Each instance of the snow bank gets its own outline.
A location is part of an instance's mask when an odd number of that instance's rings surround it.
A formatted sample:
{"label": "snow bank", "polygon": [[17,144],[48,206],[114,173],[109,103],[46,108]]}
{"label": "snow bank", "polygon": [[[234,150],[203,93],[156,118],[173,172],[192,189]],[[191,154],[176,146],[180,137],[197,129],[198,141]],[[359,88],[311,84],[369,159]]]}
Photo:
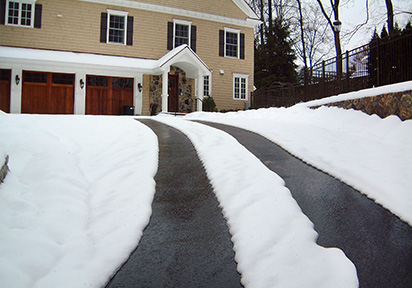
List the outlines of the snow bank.
{"label": "snow bank", "polygon": [[341,250],[334,248],[323,248],[316,244],[317,235],[310,220],[303,214],[281,178],[267,168],[252,154],[241,145],[231,136],[221,131],[199,124],[168,116],[159,116],[154,119],[179,129],[187,135],[194,145],[203,163],[228,223],[234,244],[235,256],[238,263],[238,270],[242,275],[242,283],[247,287],[326,287],[358,287],[358,281],[355,267],[345,256]]}
{"label": "snow bank", "polygon": [[155,190],[154,176],[157,169],[157,138],[150,129],[129,117],[55,116],[11,115],[1,113],[0,118],[0,152],[10,154],[9,166],[10,171],[4,183],[0,185],[0,287],[101,287],[125,260],[136,246],[151,215],[151,205]]}
{"label": "snow bank", "polygon": [[185,119],[198,119],[222,123],[239,127],[253,131],[269,139],[308,163],[347,183],[382,205],[412,225],[412,120],[402,122],[397,116],[392,116],[382,119],[375,115],[370,116],[359,111],[349,110],[333,107],[321,107],[315,110],[307,108],[305,103],[288,108],[273,108],[245,111],[234,113],[191,113]]}

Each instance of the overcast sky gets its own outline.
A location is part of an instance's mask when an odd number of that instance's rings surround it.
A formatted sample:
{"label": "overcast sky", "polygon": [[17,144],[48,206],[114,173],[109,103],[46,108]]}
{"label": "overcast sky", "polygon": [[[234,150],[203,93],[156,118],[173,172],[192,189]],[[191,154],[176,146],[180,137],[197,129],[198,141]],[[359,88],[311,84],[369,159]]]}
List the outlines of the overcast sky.
{"label": "overcast sky", "polygon": [[[379,34],[387,19],[386,12],[387,12],[386,7],[385,0],[369,0],[369,18],[368,23],[361,28],[352,38],[349,43],[343,39],[342,44],[343,51],[349,50],[368,43],[371,38],[375,28],[378,27],[377,30]],[[340,19],[342,23],[342,35],[343,35],[358,25],[363,23],[367,20],[366,13],[366,0],[341,0],[340,11]],[[399,13],[401,11],[407,11],[412,12],[412,0],[392,0],[395,14]],[[397,22],[402,29],[409,20],[412,20],[412,15],[403,13],[395,16],[395,22]]]}

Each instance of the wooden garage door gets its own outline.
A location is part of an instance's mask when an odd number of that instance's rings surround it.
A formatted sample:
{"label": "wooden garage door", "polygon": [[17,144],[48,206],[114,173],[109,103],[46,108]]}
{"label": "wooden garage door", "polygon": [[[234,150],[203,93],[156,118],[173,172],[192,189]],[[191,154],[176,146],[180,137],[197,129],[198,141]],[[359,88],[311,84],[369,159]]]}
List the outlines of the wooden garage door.
{"label": "wooden garage door", "polygon": [[49,114],[74,114],[74,86],[75,74],[65,74],[41,72],[23,71],[23,80],[22,103],[21,112],[24,113]]}
{"label": "wooden garage door", "polygon": [[10,111],[10,99],[11,79],[11,70],[6,70],[2,69],[1,71],[0,69],[0,109],[4,112],[9,113]]}
{"label": "wooden garage door", "polygon": [[123,115],[123,106],[133,106],[133,79],[131,78],[103,77],[105,76],[87,76],[86,103],[86,114],[99,115]]}

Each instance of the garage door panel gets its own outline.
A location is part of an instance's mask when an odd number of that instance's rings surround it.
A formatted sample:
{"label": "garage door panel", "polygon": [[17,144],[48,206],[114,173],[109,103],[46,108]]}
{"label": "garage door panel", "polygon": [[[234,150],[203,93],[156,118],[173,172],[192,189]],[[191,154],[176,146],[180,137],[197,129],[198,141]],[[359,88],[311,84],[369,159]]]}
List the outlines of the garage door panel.
{"label": "garage door panel", "polygon": [[52,113],[63,114],[72,114],[74,110],[74,90],[72,86],[52,86],[52,90],[50,100],[50,110],[55,112],[50,112]]}
{"label": "garage door panel", "polygon": [[23,87],[22,103],[21,112],[23,113],[27,113],[42,114],[49,113],[48,104],[48,90],[47,85],[33,84],[28,84],[26,83]]}
{"label": "garage door panel", "polygon": [[108,98],[109,97],[109,93],[108,89],[104,89],[97,87],[88,87],[86,93],[86,114],[97,115],[106,115],[109,110],[109,104],[110,102]]}
{"label": "garage door panel", "polygon": [[115,88],[117,89],[113,89],[113,108],[114,114],[118,115],[123,114],[123,106],[133,106],[133,90],[131,89],[119,89]]}

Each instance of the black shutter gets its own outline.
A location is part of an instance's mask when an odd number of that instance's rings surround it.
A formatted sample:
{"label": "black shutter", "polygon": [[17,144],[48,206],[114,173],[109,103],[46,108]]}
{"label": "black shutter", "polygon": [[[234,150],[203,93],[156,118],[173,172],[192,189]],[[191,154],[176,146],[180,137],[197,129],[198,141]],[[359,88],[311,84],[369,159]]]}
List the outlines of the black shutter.
{"label": "black shutter", "polygon": [[168,22],[167,40],[167,48],[168,50],[172,50],[173,48],[173,37],[174,23],[172,22]]}
{"label": "black shutter", "polygon": [[191,28],[191,41],[190,46],[193,51],[196,52],[196,43],[197,31],[197,27],[192,25]]}
{"label": "black shutter", "polygon": [[245,59],[245,35],[244,33],[240,33],[240,59]]}
{"label": "black shutter", "polygon": [[219,30],[219,56],[224,57],[224,35],[225,37],[224,33],[224,30]]}
{"label": "black shutter", "polygon": [[0,0],[0,24],[5,24],[6,4],[6,0]]}
{"label": "black shutter", "polygon": [[35,13],[34,24],[34,28],[41,28],[42,16],[42,5],[40,4],[35,4]]}
{"label": "black shutter", "polygon": [[129,45],[133,45],[133,28],[134,18],[132,16],[128,16],[127,19],[127,37],[126,44]]}
{"label": "black shutter", "polygon": [[101,29],[100,42],[105,43],[107,42],[107,17],[108,17],[107,13],[101,13]]}

